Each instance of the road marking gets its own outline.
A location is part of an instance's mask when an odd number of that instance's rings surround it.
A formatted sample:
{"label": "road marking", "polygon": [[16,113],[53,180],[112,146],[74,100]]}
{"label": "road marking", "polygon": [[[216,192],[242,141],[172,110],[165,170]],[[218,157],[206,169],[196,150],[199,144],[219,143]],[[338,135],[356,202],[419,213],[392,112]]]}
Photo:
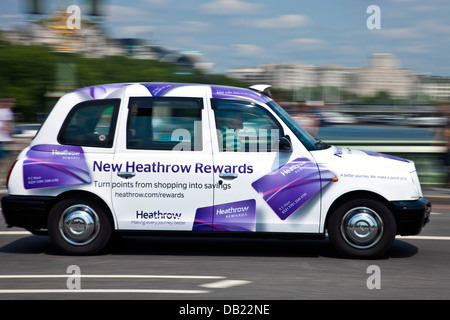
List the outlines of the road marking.
{"label": "road marking", "polygon": [[243,285],[251,283],[251,281],[243,280],[221,280],[223,281],[219,281],[200,285],[200,287],[211,288],[227,288],[235,286]]}
{"label": "road marking", "polygon": [[227,277],[221,276],[197,276],[175,275],[94,275],[72,274],[67,274],[65,275],[0,275],[0,279],[27,279],[50,278],[78,278],[76,277],[83,278],[114,278],[118,279],[120,278],[149,279],[224,279]]}
{"label": "road marking", "polygon": [[[63,275],[59,274],[51,275],[29,275],[0,275],[0,279],[29,279],[62,278],[66,279],[73,278],[88,278],[121,279],[183,279],[220,280],[214,282],[198,285],[198,286],[206,288],[228,288],[251,283],[251,281],[241,280],[226,280],[226,276],[212,276],[168,275],[94,275],[90,274],[86,275],[69,274]],[[200,294],[211,293],[207,290],[190,290],[168,289],[0,289],[0,294],[35,294],[58,293],[151,293],[174,294]]]}
{"label": "road marking", "polygon": [[398,239],[402,239],[409,240],[407,239],[422,240],[445,240],[449,241],[450,239],[450,237],[442,236],[399,236]]}
{"label": "road marking", "polygon": [[203,294],[210,292],[206,290],[175,290],[153,289],[72,289],[74,290],[68,289],[0,289],[0,294],[24,294],[29,293],[33,294],[42,293],[164,293],[187,294]]}
{"label": "road marking", "polygon": [[30,235],[33,233],[26,231],[0,231],[0,235]]}

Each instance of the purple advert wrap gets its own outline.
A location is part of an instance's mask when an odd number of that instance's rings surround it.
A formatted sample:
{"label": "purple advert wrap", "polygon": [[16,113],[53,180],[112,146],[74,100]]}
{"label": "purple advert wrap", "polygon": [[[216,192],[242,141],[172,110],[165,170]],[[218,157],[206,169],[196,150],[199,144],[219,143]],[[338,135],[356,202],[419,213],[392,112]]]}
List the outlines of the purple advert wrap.
{"label": "purple advert wrap", "polygon": [[238,88],[222,86],[211,86],[213,98],[220,99],[229,99],[230,97],[241,98],[248,98],[266,103],[267,102],[271,101],[271,99],[263,94],[251,90]]}
{"label": "purple advert wrap", "polygon": [[81,88],[74,91],[81,91],[86,93],[92,97],[94,99],[102,99],[106,98],[107,95],[116,90],[129,85],[131,84],[124,83],[122,84],[112,84],[98,85],[87,87]]}
{"label": "purple advert wrap", "polygon": [[64,186],[91,183],[91,178],[87,166],[82,148],[78,146],[50,145],[45,144],[32,146],[27,153],[23,165],[23,180],[25,189],[32,189]]}
{"label": "purple advert wrap", "polygon": [[395,160],[409,163],[410,161],[406,159],[399,157],[391,155],[375,152],[362,150],[364,151],[363,152],[370,156],[379,157]]}
{"label": "purple advert wrap", "polygon": [[240,231],[251,232],[256,231],[256,209],[255,200],[251,199],[252,200],[246,200],[212,206],[197,209],[193,227],[193,231]]}
{"label": "purple advert wrap", "polygon": [[[265,95],[258,92],[247,89],[216,85],[212,85],[211,88],[213,98],[221,99],[240,98],[247,98],[266,103],[272,100]],[[104,99],[112,92],[118,89],[128,86],[133,85],[133,83],[118,83],[114,84],[97,85],[81,88],[74,91],[81,91],[86,93],[94,99]],[[177,83],[138,83],[147,88],[151,95],[155,97],[160,97],[166,95],[171,90],[178,87],[188,86],[192,86],[197,84]]]}
{"label": "purple advert wrap", "polygon": [[259,193],[262,194],[263,198],[266,202],[278,216],[282,220],[286,219],[322,189],[331,182],[335,175],[329,171],[324,169],[319,170],[318,166],[313,162],[306,158],[298,158],[293,161],[284,165],[278,169],[266,175],[252,183],[253,188]]}

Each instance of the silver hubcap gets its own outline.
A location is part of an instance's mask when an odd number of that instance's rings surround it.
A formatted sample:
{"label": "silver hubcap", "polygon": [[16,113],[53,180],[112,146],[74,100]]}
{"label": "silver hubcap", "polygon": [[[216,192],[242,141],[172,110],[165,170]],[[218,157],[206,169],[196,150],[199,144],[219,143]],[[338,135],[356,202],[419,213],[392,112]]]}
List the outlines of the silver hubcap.
{"label": "silver hubcap", "polygon": [[60,220],[59,227],[60,232],[64,239],[71,244],[79,246],[88,244],[94,240],[98,233],[100,226],[98,217],[95,211],[88,206],[79,204],[69,207],[63,213]]}
{"label": "silver hubcap", "polygon": [[379,215],[372,209],[365,207],[358,207],[350,210],[344,216],[341,223],[341,234],[346,242],[353,247],[360,249],[368,249],[378,243],[382,236],[383,232],[383,222]]}

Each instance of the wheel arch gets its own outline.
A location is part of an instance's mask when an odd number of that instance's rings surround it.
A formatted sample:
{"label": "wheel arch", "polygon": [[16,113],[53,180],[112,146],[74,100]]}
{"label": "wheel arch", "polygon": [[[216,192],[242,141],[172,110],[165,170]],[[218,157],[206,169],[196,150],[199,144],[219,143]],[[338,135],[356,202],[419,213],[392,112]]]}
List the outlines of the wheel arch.
{"label": "wheel arch", "polygon": [[361,199],[368,198],[376,200],[384,204],[390,211],[394,217],[397,224],[397,233],[398,231],[398,217],[390,202],[385,198],[379,194],[369,191],[361,190],[356,191],[352,191],[344,194],[335,199],[332,204],[329,208],[326,215],[325,224],[325,230],[329,229],[328,228],[328,223],[331,216],[337,207],[338,207],[343,203],[352,199],[359,198]]}

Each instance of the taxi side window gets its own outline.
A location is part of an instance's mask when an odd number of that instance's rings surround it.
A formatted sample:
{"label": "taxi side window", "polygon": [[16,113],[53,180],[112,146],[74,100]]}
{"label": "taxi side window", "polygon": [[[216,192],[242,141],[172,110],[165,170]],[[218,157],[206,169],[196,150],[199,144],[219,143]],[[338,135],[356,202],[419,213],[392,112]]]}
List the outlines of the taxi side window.
{"label": "taxi side window", "polygon": [[105,99],[103,100],[93,100],[82,102],[73,107],[66,118],[58,135],[58,140],[61,144],[94,147],[112,148],[119,106],[120,104],[120,99]]}
{"label": "taxi side window", "polygon": [[128,115],[127,136],[127,149],[163,150],[198,151],[202,151],[201,113],[203,108],[203,103],[202,99],[196,98],[173,98],[167,97],[161,98],[151,97],[142,97],[138,98],[130,98]]}
{"label": "taxi side window", "polygon": [[282,128],[279,124],[268,111],[258,105],[240,101],[212,99],[215,117],[219,150],[223,152],[269,152],[278,150],[278,143],[279,139],[283,134]]}

